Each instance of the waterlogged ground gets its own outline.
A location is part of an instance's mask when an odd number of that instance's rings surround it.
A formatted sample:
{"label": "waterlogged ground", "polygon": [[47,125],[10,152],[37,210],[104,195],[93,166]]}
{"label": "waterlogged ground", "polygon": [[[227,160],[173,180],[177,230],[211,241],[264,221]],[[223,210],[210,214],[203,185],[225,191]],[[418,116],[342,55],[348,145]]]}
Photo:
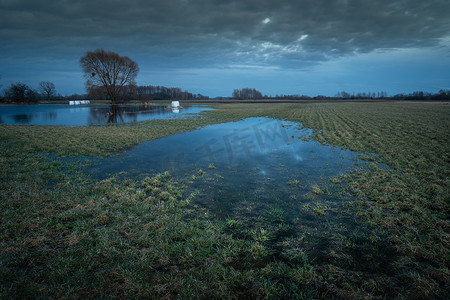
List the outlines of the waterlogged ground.
{"label": "waterlogged ground", "polygon": [[0,298],[45,298],[260,299],[447,299],[450,292],[450,236],[448,192],[449,183],[450,107],[447,103],[385,103],[237,104],[215,105],[216,109],[188,118],[153,120],[113,126],[34,126],[0,125]]}
{"label": "waterlogged ground", "polygon": [[180,109],[172,108],[166,105],[62,105],[23,105],[21,106],[0,106],[0,124],[44,125],[75,126],[100,125],[115,123],[119,123],[138,122],[147,120],[160,119],[185,118],[203,111],[210,110],[211,108],[200,106],[187,106]]}
{"label": "waterlogged ground", "polygon": [[[358,153],[336,147],[322,145],[309,138],[312,130],[301,129],[301,124],[268,118],[248,118],[240,121],[211,125],[198,130],[142,143],[121,155],[94,161],[89,173],[101,180],[115,175],[122,179],[131,178],[140,180],[166,171],[186,185],[185,195],[192,195],[192,204],[226,223],[229,227],[229,232],[241,237],[260,240],[265,243],[272,255],[281,255],[289,242],[302,244],[302,259],[308,258],[321,261],[321,255],[332,250],[328,240],[338,233],[347,235],[349,231],[355,230],[355,224],[341,214],[343,202],[349,198],[342,193],[339,177],[365,167],[365,163],[358,158]],[[284,253],[286,258],[299,259],[288,254]]]}
{"label": "waterlogged ground", "polygon": [[249,118],[244,120],[207,126],[194,131],[145,142],[118,156],[98,161],[91,172],[97,176],[103,177],[123,171],[135,177],[141,174],[145,176],[167,171],[175,175],[181,176],[190,174],[194,171],[201,169],[205,170],[211,167],[237,174],[257,174],[259,178],[278,178],[283,174],[290,175],[292,180],[301,178],[303,183],[316,181],[320,176],[341,175],[348,172],[351,166],[355,165],[358,153],[322,145],[309,138],[311,130],[301,129],[301,124],[267,118]]}

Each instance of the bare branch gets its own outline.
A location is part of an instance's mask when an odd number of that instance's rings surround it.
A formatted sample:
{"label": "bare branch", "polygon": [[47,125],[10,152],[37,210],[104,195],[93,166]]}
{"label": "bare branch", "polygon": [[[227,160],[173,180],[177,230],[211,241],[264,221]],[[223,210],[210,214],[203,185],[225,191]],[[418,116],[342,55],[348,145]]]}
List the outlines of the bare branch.
{"label": "bare branch", "polygon": [[56,91],[55,86],[52,82],[46,81],[41,81],[39,84],[39,88],[44,97],[48,100],[56,94]]}

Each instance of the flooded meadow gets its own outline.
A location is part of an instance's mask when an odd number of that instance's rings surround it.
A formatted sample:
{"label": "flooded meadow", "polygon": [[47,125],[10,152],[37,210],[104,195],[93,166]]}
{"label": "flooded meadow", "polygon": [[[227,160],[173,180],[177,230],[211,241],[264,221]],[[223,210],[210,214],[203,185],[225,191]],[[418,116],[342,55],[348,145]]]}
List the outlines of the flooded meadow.
{"label": "flooded meadow", "polygon": [[[183,194],[195,208],[226,224],[226,231],[238,237],[262,242],[272,257],[283,256],[285,260],[314,260],[320,262],[331,252],[336,251],[336,239],[354,243],[350,233],[362,230],[349,217],[343,214],[343,204],[352,198],[344,191],[341,176],[360,170],[367,169],[366,162],[360,159],[358,153],[336,147],[323,145],[310,138],[312,131],[305,128],[299,123],[259,117],[207,126],[197,130],[142,143],[123,153],[112,157],[91,160],[88,173],[99,180],[115,177],[121,180],[131,179],[141,181],[147,178],[171,176],[183,187]],[[164,191],[156,185],[145,190],[151,195],[158,195]],[[372,245],[371,254],[381,249]],[[301,253],[293,254],[298,249]]]}
{"label": "flooded meadow", "polygon": [[149,105],[44,105],[0,106],[0,124],[23,125],[45,125],[68,126],[85,126],[110,124],[133,123],[155,119],[168,119],[185,118],[203,111],[212,109],[204,106],[188,106],[181,108],[173,108],[169,105]]}
{"label": "flooded meadow", "polygon": [[0,138],[2,171],[0,175],[0,296],[56,298],[85,297],[182,298],[285,298],[431,298],[444,299],[449,291],[448,196],[449,110],[444,104],[346,103],[281,104],[232,104],[185,108],[177,113],[164,108],[124,107],[120,114],[113,114],[110,107],[80,107],[80,120],[58,112],[53,117],[26,113],[26,106],[15,116],[1,113]]}

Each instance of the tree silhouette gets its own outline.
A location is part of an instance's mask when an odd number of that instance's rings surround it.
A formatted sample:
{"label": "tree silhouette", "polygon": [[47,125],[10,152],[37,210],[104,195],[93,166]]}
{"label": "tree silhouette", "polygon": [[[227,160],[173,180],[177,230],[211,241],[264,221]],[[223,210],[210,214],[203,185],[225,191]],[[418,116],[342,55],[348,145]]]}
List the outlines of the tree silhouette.
{"label": "tree silhouette", "polygon": [[43,96],[48,100],[50,100],[50,98],[56,94],[56,91],[55,86],[52,82],[46,81],[41,81],[39,84],[39,88]]}
{"label": "tree silhouette", "polygon": [[23,102],[21,103],[32,102],[37,102],[39,96],[38,93],[27,85],[19,82],[20,83],[14,83],[9,86],[11,87],[6,88],[4,92],[5,94],[5,98],[10,101],[18,103]]}
{"label": "tree silhouette", "polygon": [[96,51],[88,52],[80,60],[80,64],[84,73],[84,77],[87,79],[86,86],[88,92],[92,88],[103,86],[105,89],[111,100],[112,104],[115,104],[125,85],[135,85],[135,79],[139,71],[138,65],[128,57],[124,56],[123,57],[116,53],[111,51],[106,51],[102,49],[97,49]]}

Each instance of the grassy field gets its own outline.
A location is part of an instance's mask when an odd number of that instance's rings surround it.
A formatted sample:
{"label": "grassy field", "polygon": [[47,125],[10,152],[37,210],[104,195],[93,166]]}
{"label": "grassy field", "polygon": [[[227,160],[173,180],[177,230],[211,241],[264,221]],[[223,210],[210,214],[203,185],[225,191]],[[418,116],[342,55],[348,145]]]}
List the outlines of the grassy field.
{"label": "grassy field", "polygon": [[[388,103],[243,104],[214,105],[218,110],[205,112],[200,118],[180,120],[153,120],[134,125],[87,127],[16,126],[0,125],[0,281],[0,298],[39,298],[132,297],[166,298],[355,298],[445,298],[450,292],[450,236],[449,205],[450,107],[445,103]],[[320,259],[315,259],[311,253],[318,253],[308,242],[309,231],[297,238],[284,241],[277,252],[270,251],[270,237],[264,229],[246,236],[239,235],[239,220],[220,221],[214,218],[206,209],[193,205],[196,195],[186,193],[186,183],[165,173],[141,181],[123,180],[114,177],[101,181],[94,180],[83,173],[83,162],[74,160],[67,164],[61,157],[112,155],[144,141],[187,131],[210,124],[233,121],[253,116],[265,116],[297,122],[314,131],[311,138],[321,143],[338,146],[366,154],[369,168],[329,180],[352,196],[338,213],[358,225],[351,231],[331,226],[328,233],[318,232],[317,236],[326,235],[328,243],[320,252]],[[317,202],[314,216],[325,221],[323,210]],[[379,167],[380,162],[390,167]]]}

